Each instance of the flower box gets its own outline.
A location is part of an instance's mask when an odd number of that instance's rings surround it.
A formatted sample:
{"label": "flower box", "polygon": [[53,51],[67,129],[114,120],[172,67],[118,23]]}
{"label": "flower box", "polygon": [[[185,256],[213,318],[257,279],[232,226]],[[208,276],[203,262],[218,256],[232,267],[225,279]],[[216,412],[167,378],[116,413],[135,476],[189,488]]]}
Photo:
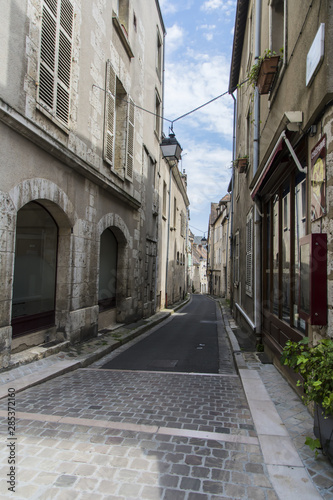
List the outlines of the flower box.
{"label": "flower box", "polygon": [[279,61],[281,56],[271,56],[262,60],[259,71],[258,75],[257,84],[258,89],[260,94],[268,94],[272,87],[278,68]]}

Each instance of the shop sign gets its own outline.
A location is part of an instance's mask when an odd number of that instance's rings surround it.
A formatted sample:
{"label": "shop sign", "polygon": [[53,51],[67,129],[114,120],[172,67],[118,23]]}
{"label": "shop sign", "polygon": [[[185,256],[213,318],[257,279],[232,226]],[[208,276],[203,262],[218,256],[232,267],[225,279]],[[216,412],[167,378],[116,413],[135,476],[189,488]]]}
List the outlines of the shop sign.
{"label": "shop sign", "polygon": [[324,50],[325,28],[325,24],[321,23],[315,38],[307,55],[306,66],[306,86],[310,85],[324,57]]}

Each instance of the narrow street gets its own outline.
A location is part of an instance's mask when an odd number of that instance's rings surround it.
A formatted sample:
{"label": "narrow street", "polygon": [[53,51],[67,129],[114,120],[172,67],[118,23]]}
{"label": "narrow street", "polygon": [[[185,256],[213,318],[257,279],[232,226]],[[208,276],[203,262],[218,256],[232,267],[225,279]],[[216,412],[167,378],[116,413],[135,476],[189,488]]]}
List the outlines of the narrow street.
{"label": "narrow street", "polygon": [[173,315],[164,325],[159,327],[150,335],[122,353],[102,366],[103,368],[133,370],[157,370],[179,372],[210,373],[218,373],[219,361],[217,322],[217,314],[215,302],[204,296],[194,295],[189,304],[182,308],[180,312]]}
{"label": "narrow street", "polygon": [[[159,500],[204,500],[233,499],[274,500],[280,499],[272,485],[268,467],[263,456],[260,439],[240,378],[235,369],[220,312],[216,302],[204,296],[193,296],[192,301],[153,330],[86,368],[79,369],[35,386],[16,394],[15,408],[16,416],[15,436],[8,437],[8,420],[1,418],[0,434],[1,444],[1,469],[0,500],[11,495],[17,499],[74,499],[115,500],[136,499]],[[15,494],[8,491],[8,458],[11,445],[15,450]],[[307,494],[301,499],[321,498],[313,494],[312,485],[305,482]],[[7,399],[0,400],[0,416],[7,417]],[[261,393],[259,381],[255,380],[256,390]],[[283,434],[278,437],[279,441],[288,439]],[[262,412],[265,426],[265,408]],[[300,463],[293,457],[294,465]]]}

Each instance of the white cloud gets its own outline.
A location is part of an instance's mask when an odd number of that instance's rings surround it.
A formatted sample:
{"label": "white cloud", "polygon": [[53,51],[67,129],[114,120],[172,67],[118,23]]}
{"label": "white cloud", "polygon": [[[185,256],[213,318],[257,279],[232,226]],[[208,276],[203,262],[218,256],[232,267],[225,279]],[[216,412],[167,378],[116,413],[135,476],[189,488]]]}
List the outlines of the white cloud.
{"label": "white cloud", "polygon": [[178,10],[177,6],[168,0],[160,0],[159,2],[161,10],[163,13],[163,15],[169,14],[173,14],[177,12]]}
{"label": "white cloud", "polygon": [[190,209],[194,225],[205,232],[208,224],[208,215],[210,212],[210,203],[219,201],[227,192],[231,176],[231,151],[216,144],[211,144],[207,142],[199,144],[189,140],[186,144],[186,151],[187,153],[182,162],[182,168],[185,169],[188,177],[188,194],[190,201]]}
{"label": "white cloud", "polygon": [[212,11],[219,10],[223,11],[224,14],[229,15],[233,12],[234,12],[235,0],[206,0],[201,7],[201,11],[202,10],[209,12]]}
{"label": "white cloud", "polygon": [[179,25],[175,23],[173,26],[167,29],[167,37],[166,50],[170,53],[179,48],[183,43],[184,35],[184,31]]}
{"label": "white cloud", "polygon": [[[229,76],[229,63],[223,55],[219,55],[211,57],[206,54],[193,53],[193,57],[179,62],[171,62],[166,64],[165,93],[165,118],[173,120],[215,98],[228,90]],[[229,139],[232,134],[233,103],[229,94],[205,106],[182,120],[182,124],[186,119],[186,123],[189,127],[200,128],[221,134]]]}
{"label": "white cloud", "polygon": [[223,4],[223,0],[209,0],[205,1],[201,8],[203,9],[201,10],[208,10],[206,11],[213,10],[220,8]]}

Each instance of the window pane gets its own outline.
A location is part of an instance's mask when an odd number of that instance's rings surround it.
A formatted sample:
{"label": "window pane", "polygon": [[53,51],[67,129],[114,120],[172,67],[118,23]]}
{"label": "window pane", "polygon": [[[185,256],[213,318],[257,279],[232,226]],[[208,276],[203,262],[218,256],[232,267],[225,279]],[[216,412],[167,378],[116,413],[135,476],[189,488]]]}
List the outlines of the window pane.
{"label": "window pane", "polygon": [[298,298],[300,269],[299,254],[299,239],[306,235],[306,180],[304,174],[297,176],[295,190],[295,282],[294,305],[293,309],[294,317],[294,326],[301,331],[305,333],[305,321],[299,318],[298,309]]}
{"label": "window pane", "polygon": [[290,192],[289,186],[283,191],[282,210],[283,223],[282,242],[282,298],[283,302],[282,315],[283,320],[290,322]]}
{"label": "window pane", "polygon": [[273,217],[272,221],[273,229],[273,310],[274,314],[278,315],[279,313],[279,259],[279,198],[277,194],[273,201]]}
{"label": "window pane", "polygon": [[266,261],[266,295],[265,300],[266,298],[266,306],[269,310],[270,308],[270,258],[271,250],[270,246],[271,238],[271,222],[270,203],[268,203],[267,206],[267,230],[266,228],[267,234],[266,245],[267,251],[266,256],[267,254]]}

